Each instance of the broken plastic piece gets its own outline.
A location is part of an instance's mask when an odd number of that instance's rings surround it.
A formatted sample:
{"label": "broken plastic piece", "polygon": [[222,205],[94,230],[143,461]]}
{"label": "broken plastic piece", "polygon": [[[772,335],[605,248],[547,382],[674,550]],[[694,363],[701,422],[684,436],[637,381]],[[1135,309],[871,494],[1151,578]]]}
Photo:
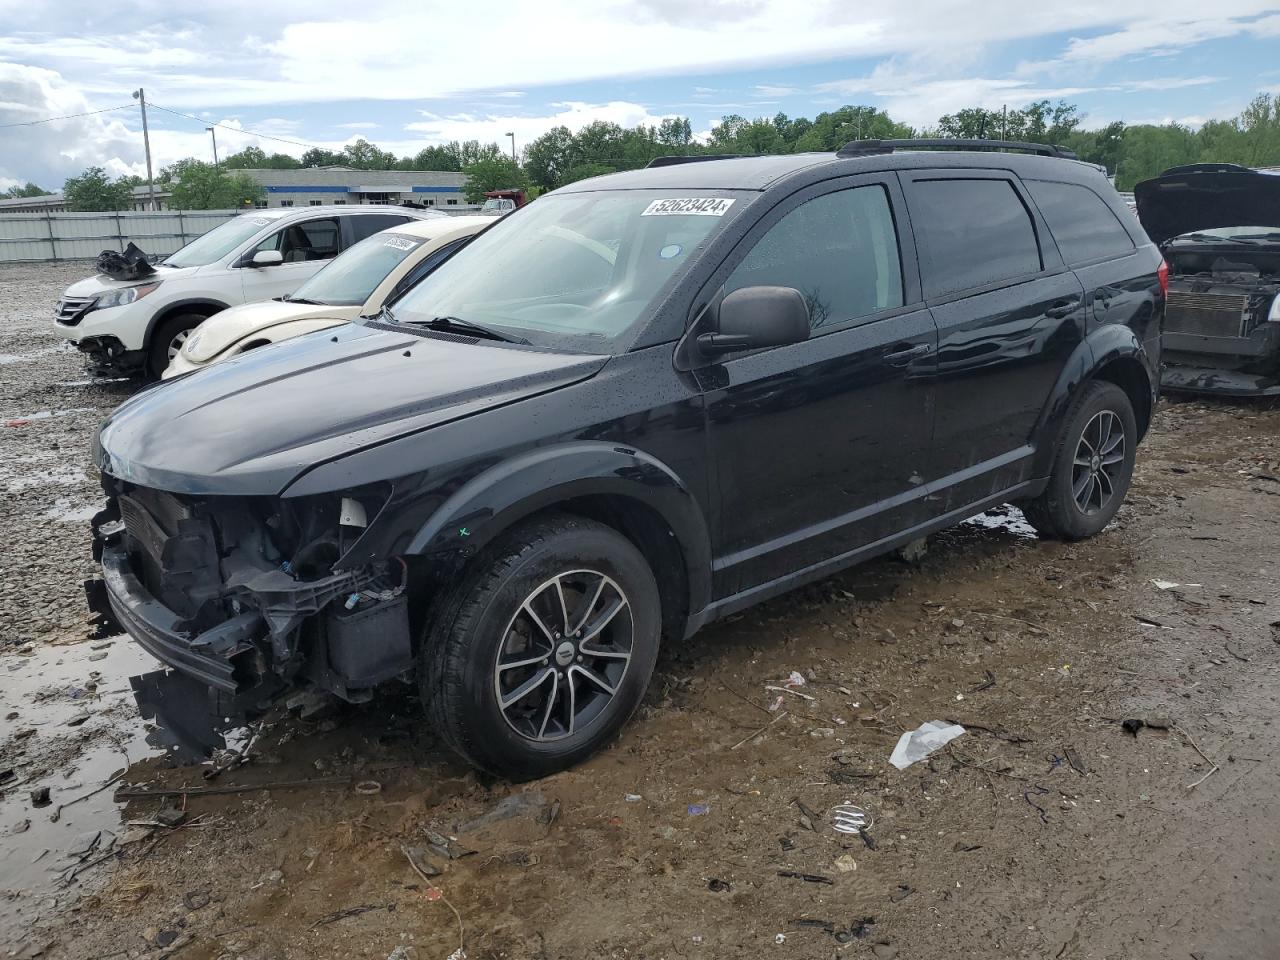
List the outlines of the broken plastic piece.
{"label": "broken plastic piece", "polygon": [[891,754],[890,763],[900,770],[926,758],[952,740],[967,732],[962,726],[941,721],[928,721],[915,730],[903,734]]}

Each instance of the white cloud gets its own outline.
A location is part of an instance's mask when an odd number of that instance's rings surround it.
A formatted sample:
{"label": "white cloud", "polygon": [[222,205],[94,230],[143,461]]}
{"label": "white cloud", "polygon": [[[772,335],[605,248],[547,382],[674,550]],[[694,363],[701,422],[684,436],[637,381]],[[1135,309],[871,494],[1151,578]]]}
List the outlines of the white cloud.
{"label": "white cloud", "polygon": [[380,124],[373,122],[350,122],[346,123],[336,124],[335,127],[339,129],[358,130],[365,130],[378,128]]}
{"label": "white cloud", "polygon": [[[574,131],[596,121],[615,123],[625,128],[659,124],[664,116],[652,114],[644,105],[625,101],[614,101],[598,104],[574,101],[552,105],[559,108],[555,113],[540,116],[480,114],[459,114],[444,116],[422,111],[423,119],[406,125],[405,129],[420,136],[420,140],[408,141],[399,152],[412,153],[430,143],[472,140],[508,145],[507,132],[515,132],[518,149],[554,127],[563,125]],[[387,146],[380,139],[379,146]]]}
{"label": "white cloud", "polygon": [[1119,85],[1119,89],[1132,92],[1149,91],[1163,91],[1215,84],[1222,81],[1222,77],[1209,76],[1181,77],[1164,77],[1130,81]]}
{"label": "white cloud", "polygon": [[764,84],[755,85],[753,89],[757,96],[777,98],[791,96],[801,92],[799,88],[793,86]]}

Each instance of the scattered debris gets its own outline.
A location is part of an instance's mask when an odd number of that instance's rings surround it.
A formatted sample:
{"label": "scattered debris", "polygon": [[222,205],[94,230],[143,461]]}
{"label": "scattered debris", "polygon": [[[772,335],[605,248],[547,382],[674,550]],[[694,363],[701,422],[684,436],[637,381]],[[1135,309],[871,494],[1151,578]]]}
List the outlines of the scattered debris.
{"label": "scattered debris", "polygon": [[731,892],[731,886],[729,882],[716,878],[711,878],[708,882],[708,890],[714,893]]}
{"label": "scattered debris", "polygon": [[898,948],[887,942],[883,942],[872,945],[872,954],[879,960],[894,960],[898,955]]}
{"label": "scattered debris", "polygon": [[1181,583],[1153,578],[1150,582],[1160,590],[1165,591],[1173,590],[1179,588],[1199,588],[1203,584],[1195,583]]}
{"label": "scattered debris", "polygon": [[30,792],[30,801],[32,806],[36,808],[42,808],[51,804],[50,789],[47,785],[35,789]]}
{"label": "scattered debris", "polygon": [[834,885],[834,881],[828,877],[820,875],[787,870],[779,870],[776,875],[783,878],[796,879],[817,884]]}
{"label": "scattered debris", "polygon": [[351,917],[378,910],[386,910],[393,913],[396,909],[395,904],[382,904],[378,905],[366,904],[343,909],[323,916],[311,924],[311,929],[326,925]]}
{"label": "scattered debris", "polygon": [[851,803],[843,803],[833,808],[831,812],[832,827],[836,832],[848,834],[856,834],[871,827],[873,823],[872,817],[866,810]]}
{"label": "scattered debris", "polygon": [[157,812],[154,817],[155,821],[161,825],[168,828],[175,828],[184,822],[186,818],[186,812],[180,808],[173,806],[168,806]]}
{"label": "scattered debris", "polygon": [[1023,791],[1024,800],[1037,811],[1042,824],[1048,824],[1049,820],[1046,809],[1031,799],[1031,795],[1040,796],[1046,795],[1051,792],[1046,788],[1039,784],[1036,784]]}
{"label": "scattered debris", "polygon": [[381,793],[382,787],[380,782],[373,780],[367,780],[356,783],[354,787],[355,792],[362,795],[375,795]]}
{"label": "scattered debris", "polygon": [[226,795],[253,791],[295,789],[310,787],[333,786],[350,783],[350,777],[322,777],[298,780],[277,781],[251,785],[201,786],[170,788],[139,788],[129,787],[118,790],[114,795],[116,800],[194,796]]}
{"label": "scattered debris", "polygon": [[710,812],[710,808],[708,804],[689,804],[687,807],[687,814],[690,816],[699,816],[708,814]]}
{"label": "scattered debris", "polygon": [[1076,772],[1082,776],[1087,775],[1088,771],[1086,766],[1073,745],[1068,744],[1064,748],[1064,754],[1069,764]]}
{"label": "scattered debris", "polygon": [[892,765],[901,770],[927,757],[954,739],[964,734],[966,729],[956,724],[940,721],[927,721],[915,730],[902,734],[889,759]]}
{"label": "scattered debris", "polygon": [[208,905],[211,901],[211,894],[206,890],[194,890],[184,893],[183,898],[184,906],[190,911],[197,911]]}
{"label": "scattered debris", "polygon": [[845,854],[835,859],[834,865],[839,872],[844,873],[854,872],[857,868],[856,860],[850,854]]}
{"label": "scattered debris", "polygon": [[915,891],[911,886],[904,884],[900,884],[895,892],[889,896],[890,901],[895,903],[903,901],[912,895]]}
{"label": "scattered debris", "polygon": [[1143,720],[1136,718],[1129,718],[1122,721],[1121,726],[1124,731],[1136,738],[1139,730],[1145,725]]}
{"label": "scattered debris", "polygon": [[971,692],[980,692],[990,688],[996,685],[996,678],[993,672],[989,669],[984,671],[985,678],[982,682],[971,688]]}

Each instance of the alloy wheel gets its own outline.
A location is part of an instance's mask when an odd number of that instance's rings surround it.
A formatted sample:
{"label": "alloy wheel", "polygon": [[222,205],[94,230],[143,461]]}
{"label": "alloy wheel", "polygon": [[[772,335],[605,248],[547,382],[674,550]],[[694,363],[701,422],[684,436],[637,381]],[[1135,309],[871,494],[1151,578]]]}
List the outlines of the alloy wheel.
{"label": "alloy wheel", "polygon": [[538,586],[525,598],[509,622],[500,641],[492,678],[498,705],[507,724],[522,737],[539,742],[559,740],[588,728],[605,710],[614,697],[630,665],[635,632],[630,603],[620,586],[611,577],[596,571],[581,569],[560,573]]}
{"label": "alloy wheel", "polygon": [[177,357],[185,343],[193,331],[192,329],[185,329],[178,332],[171,340],[168,345],[166,353],[168,361],[172,362]]}
{"label": "alloy wheel", "polygon": [[1117,414],[1109,410],[1098,412],[1086,425],[1076,449],[1072,473],[1072,494],[1078,509],[1087,516],[1100,512],[1111,502],[1122,482],[1123,465],[1126,452],[1124,423]]}

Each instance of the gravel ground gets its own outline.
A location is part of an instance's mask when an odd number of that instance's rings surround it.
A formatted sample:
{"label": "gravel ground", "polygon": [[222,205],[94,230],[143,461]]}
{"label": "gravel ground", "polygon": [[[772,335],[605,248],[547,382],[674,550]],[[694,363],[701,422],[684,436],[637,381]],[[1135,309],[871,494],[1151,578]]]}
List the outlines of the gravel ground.
{"label": "gravel ground", "polygon": [[[1260,960],[1280,956],[1280,743],[1273,722],[1280,685],[1280,570],[1276,558],[1280,480],[1280,409],[1274,404],[1164,403],[1139,457],[1134,489],[1115,524],[1080,545],[1039,541],[1013,509],[998,510],[937,537],[917,565],[882,559],[747,612],[663,652],[648,701],[616,744],[583,766],[522,789],[476,777],[443,752],[403,692],[325,716],[272,718],[255,741],[251,762],[212,781],[244,792],[185,797],[186,826],[150,826],[169,799],[114,803],[106,790],[52,815],[117,772],[131,788],[208,787],[197,768],[169,766],[128,702],[126,676],[148,668],[126,639],[98,649],[84,637],[80,581],[91,573],[84,513],[97,501],[85,454],[93,427],[129,386],[85,384],[76,355],[59,347],[46,327],[50,303],[84,266],[0,267],[0,421],[56,413],[0,430],[3,650],[0,654],[0,771],[16,771],[0,805],[0,941],[23,956],[273,960],[358,957],[430,960],[499,958],[980,958]],[[969,731],[930,759],[900,772],[886,763],[899,734],[931,719],[956,720]],[[875,818],[866,839],[832,831],[833,805],[856,801]],[[428,831],[454,835],[468,856],[449,860]],[[33,810],[26,792],[49,785],[54,805]],[[772,690],[794,670],[807,682],[789,694]],[[298,790],[271,785],[323,777],[338,778]]]}

